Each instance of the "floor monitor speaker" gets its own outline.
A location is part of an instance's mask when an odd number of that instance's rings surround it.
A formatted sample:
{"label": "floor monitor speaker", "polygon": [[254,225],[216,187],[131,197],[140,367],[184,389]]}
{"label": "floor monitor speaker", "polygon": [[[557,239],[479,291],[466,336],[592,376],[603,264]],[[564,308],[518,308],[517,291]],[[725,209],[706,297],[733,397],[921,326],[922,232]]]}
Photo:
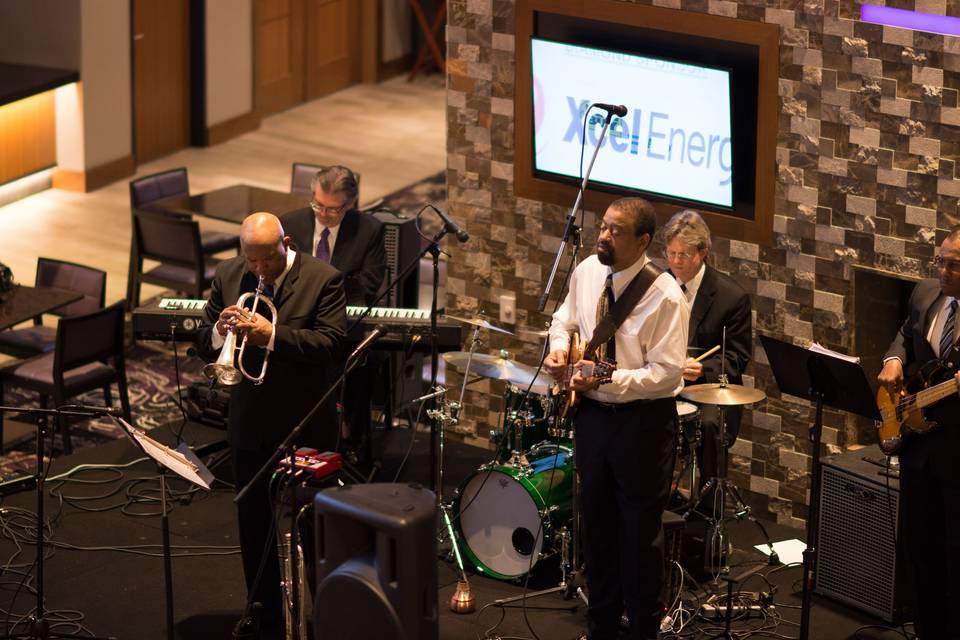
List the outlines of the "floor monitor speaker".
{"label": "floor monitor speaker", "polygon": [[435,493],[416,485],[380,483],[342,486],[321,491],[315,496],[317,585],[313,613],[314,638],[318,640],[350,638],[356,640],[436,640],[438,636],[437,547],[435,532]]}

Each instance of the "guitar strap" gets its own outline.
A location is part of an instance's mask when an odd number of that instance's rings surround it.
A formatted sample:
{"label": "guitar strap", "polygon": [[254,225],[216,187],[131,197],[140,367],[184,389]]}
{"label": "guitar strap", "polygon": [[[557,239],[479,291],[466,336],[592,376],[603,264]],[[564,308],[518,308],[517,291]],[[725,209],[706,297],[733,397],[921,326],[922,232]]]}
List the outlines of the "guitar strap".
{"label": "guitar strap", "polygon": [[623,322],[627,318],[655,280],[664,271],[651,261],[646,264],[627,286],[620,296],[608,310],[606,315],[599,322],[584,352],[584,359],[593,360],[596,350],[601,344],[605,344]]}

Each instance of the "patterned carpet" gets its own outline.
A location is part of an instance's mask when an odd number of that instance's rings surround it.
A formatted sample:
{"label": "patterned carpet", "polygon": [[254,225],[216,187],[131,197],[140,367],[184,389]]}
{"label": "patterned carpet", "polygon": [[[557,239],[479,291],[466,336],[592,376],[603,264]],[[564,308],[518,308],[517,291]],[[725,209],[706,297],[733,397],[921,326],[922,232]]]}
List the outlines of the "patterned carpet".
{"label": "patterned carpet", "polygon": [[[128,389],[135,425],[147,430],[159,427],[175,429],[182,417],[182,413],[175,399],[177,395],[177,379],[172,349],[169,344],[156,342],[139,342],[126,353]],[[35,444],[30,426],[9,417],[5,421],[6,454],[0,456],[0,475],[4,478],[33,470],[35,466]],[[441,172],[384,197],[383,206],[410,216],[414,215],[425,204],[429,202],[442,209],[446,204],[445,172]],[[122,437],[122,433],[108,418],[77,421],[70,426],[71,442],[74,448],[88,447]],[[180,377],[180,384],[185,392],[190,383],[204,379],[201,372],[203,364],[198,358],[185,356],[186,345],[178,345]],[[38,394],[15,388],[6,388],[4,394],[3,405],[33,407],[39,406]],[[101,405],[104,400],[102,392],[96,391],[77,398],[77,402]],[[54,443],[54,456],[62,453],[61,437],[56,433]],[[435,214],[425,215],[425,227],[429,229]],[[113,399],[115,406],[120,406],[113,386]]]}

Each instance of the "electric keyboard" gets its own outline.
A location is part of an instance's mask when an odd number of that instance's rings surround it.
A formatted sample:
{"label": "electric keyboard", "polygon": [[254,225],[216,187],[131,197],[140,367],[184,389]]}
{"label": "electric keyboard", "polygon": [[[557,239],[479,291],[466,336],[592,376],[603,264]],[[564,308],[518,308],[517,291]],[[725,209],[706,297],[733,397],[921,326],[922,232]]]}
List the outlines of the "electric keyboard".
{"label": "electric keyboard", "polygon": [[[358,344],[375,325],[382,324],[388,329],[388,333],[377,340],[371,348],[375,350],[399,350],[409,348],[422,354],[431,350],[430,332],[430,311],[426,309],[382,307],[374,307],[371,311],[357,326],[353,326],[357,318],[361,316],[367,307],[359,306],[347,306],[348,328],[353,327],[347,337],[347,343],[351,345]],[[441,316],[437,321],[438,348],[440,352],[460,350],[463,341],[462,328],[460,324]]]}
{"label": "electric keyboard", "polygon": [[176,340],[192,340],[203,326],[205,299],[173,298],[161,298],[160,301],[138,307],[132,312],[132,329],[134,339],[159,340],[170,340],[172,331]]}
{"label": "electric keyboard", "polygon": [[[182,298],[161,298],[160,301],[136,308],[132,315],[133,338],[138,339],[170,340],[172,330],[176,340],[192,340],[203,326],[206,300]],[[431,347],[429,334],[430,324],[430,310],[408,308],[374,307],[369,315],[351,331],[346,340],[347,346],[356,346],[376,324],[382,324],[390,331],[373,345],[373,350],[397,350],[411,347],[418,352],[429,352]],[[438,342],[440,352],[460,350],[463,338],[461,325],[442,316],[437,321]],[[367,307],[348,306],[346,310],[349,328]]]}

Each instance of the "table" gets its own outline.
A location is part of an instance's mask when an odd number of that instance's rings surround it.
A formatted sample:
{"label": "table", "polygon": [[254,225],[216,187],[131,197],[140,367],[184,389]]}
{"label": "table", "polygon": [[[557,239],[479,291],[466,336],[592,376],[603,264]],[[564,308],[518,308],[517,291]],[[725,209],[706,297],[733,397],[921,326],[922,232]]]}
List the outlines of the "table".
{"label": "table", "polygon": [[15,285],[11,291],[1,296],[0,307],[0,330],[4,330],[30,319],[82,298],[82,294],[76,292],[54,288],[37,288],[25,285]]}
{"label": "table", "polygon": [[292,194],[244,184],[238,184],[200,194],[174,196],[161,199],[139,207],[145,210],[172,213],[182,215],[186,214],[203,216],[240,224],[251,213],[265,211],[279,216],[290,211],[308,206],[310,198],[309,194]]}

